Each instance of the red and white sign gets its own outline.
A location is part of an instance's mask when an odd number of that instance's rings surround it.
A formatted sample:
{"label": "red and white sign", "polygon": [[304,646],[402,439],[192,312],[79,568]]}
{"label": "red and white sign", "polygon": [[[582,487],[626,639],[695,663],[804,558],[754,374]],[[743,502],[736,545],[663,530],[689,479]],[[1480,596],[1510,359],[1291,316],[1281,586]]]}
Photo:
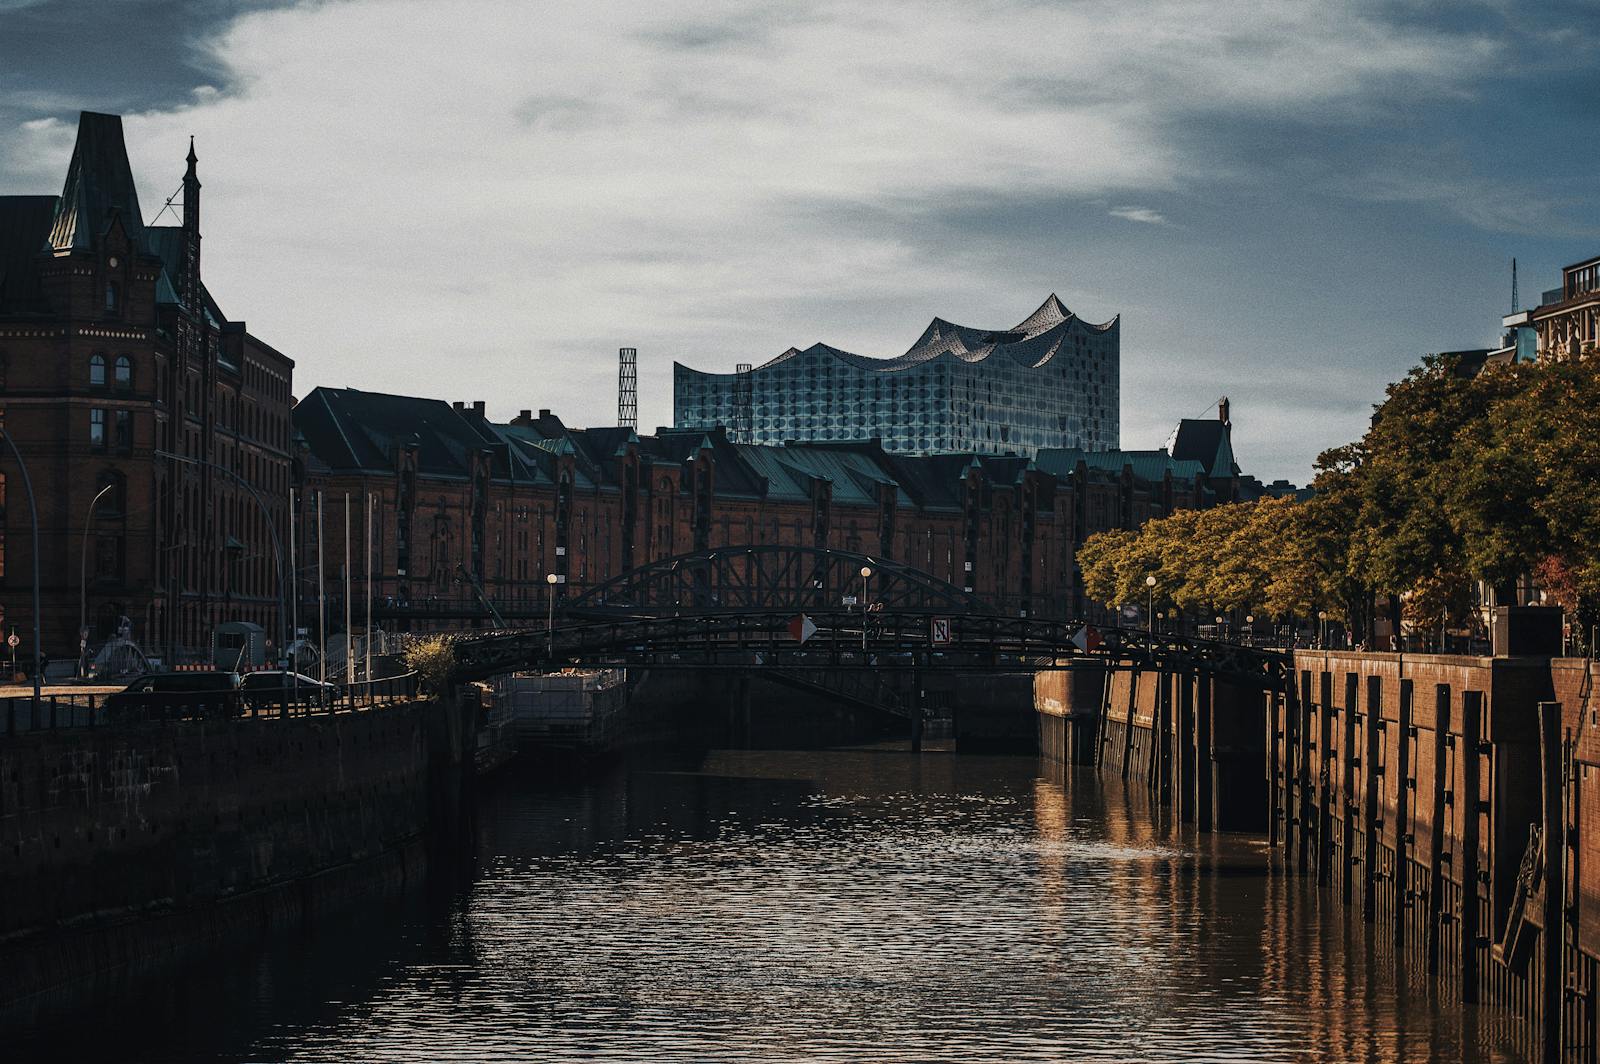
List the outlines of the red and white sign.
{"label": "red and white sign", "polygon": [[1099,632],[1091,626],[1085,624],[1076,634],[1072,636],[1070,641],[1084,653],[1092,653],[1102,645],[1103,640]]}
{"label": "red and white sign", "polygon": [[787,627],[789,636],[802,644],[811,638],[819,630],[807,615],[801,614],[790,621]]}
{"label": "red and white sign", "polygon": [[946,645],[951,643],[951,623],[949,618],[941,617],[933,617],[930,622],[930,642],[935,645]]}

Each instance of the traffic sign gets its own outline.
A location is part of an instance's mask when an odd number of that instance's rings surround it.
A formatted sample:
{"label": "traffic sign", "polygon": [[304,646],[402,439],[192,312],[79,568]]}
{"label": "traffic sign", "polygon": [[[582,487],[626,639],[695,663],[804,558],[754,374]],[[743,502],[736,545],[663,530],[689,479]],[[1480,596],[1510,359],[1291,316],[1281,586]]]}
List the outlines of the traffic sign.
{"label": "traffic sign", "polygon": [[1101,645],[1103,640],[1099,632],[1090,625],[1085,625],[1069,640],[1085,653],[1091,653]]}
{"label": "traffic sign", "polygon": [[14,649],[19,646],[21,641],[18,635],[14,632],[7,637],[7,645]]}
{"label": "traffic sign", "polygon": [[948,617],[933,617],[930,622],[930,642],[935,645],[948,645],[951,641],[951,623]]}
{"label": "traffic sign", "polygon": [[787,626],[790,637],[802,644],[814,635],[819,630],[813,621],[805,614],[801,614],[790,621]]}

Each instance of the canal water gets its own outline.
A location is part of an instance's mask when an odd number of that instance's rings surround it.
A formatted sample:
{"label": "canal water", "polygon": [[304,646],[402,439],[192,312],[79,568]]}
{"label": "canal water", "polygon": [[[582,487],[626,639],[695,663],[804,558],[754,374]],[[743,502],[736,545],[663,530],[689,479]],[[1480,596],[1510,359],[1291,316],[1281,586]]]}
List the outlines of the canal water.
{"label": "canal water", "polygon": [[588,779],[551,780],[547,772],[516,765],[488,788],[479,811],[476,866],[457,891],[382,906],[262,949],[208,961],[141,988],[110,987],[77,1019],[10,1046],[3,1058],[138,1061],[682,1061],[1513,1060],[1493,1019],[1464,1011],[1397,963],[1391,948],[1303,880],[1276,871],[1264,840],[1178,832],[1150,809],[1143,791],[1029,758],[910,754],[902,746],[814,751],[716,751],[629,764]]}

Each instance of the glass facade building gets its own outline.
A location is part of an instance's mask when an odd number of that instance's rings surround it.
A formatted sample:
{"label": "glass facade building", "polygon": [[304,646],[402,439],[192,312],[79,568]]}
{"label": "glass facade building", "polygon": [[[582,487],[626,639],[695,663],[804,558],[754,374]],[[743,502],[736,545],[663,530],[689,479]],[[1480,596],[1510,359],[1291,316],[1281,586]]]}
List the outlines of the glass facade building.
{"label": "glass facade building", "polygon": [[1016,453],[1030,456],[1041,448],[1116,449],[1119,445],[1119,318],[1098,325],[1080,320],[1053,296],[1013,329],[975,329],[935,319],[906,354],[890,359],[867,358],[818,343],[802,351],[793,348],[751,371],[742,383],[738,373],[706,373],[674,363],[674,420],[676,428],[736,427],[753,444],[879,438],[886,450],[905,453],[932,452]]}

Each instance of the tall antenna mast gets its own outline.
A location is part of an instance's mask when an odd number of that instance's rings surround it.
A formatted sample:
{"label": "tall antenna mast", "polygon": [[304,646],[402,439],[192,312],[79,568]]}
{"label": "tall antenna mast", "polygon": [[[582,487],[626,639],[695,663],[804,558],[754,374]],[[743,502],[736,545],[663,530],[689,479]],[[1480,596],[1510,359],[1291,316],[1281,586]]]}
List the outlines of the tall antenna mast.
{"label": "tall antenna mast", "polygon": [[1513,257],[1511,265],[1511,313],[1514,314],[1518,313],[1520,309],[1520,301],[1518,292],[1517,259]]}
{"label": "tall antenna mast", "polygon": [[629,347],[619,348],[618,426],[637,430],[637,349]]}
{"label": "tall antenna mast", "polygon": [[736,368],[736,376],[734,396],[733,433],[736,442],[745,443],[752,443],[753,425],[753,366],[749,363],[737,363]]}

